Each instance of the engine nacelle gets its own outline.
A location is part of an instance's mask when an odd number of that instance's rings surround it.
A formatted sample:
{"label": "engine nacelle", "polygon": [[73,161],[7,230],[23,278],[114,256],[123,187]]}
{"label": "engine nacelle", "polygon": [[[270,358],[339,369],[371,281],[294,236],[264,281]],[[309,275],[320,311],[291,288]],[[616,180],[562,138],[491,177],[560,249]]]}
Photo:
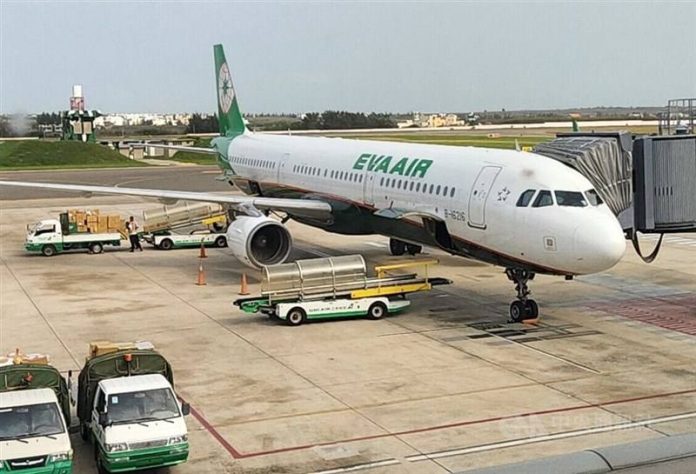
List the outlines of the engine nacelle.
{"label": "engine nacelle", "polygon": [[292,249],[292,238],[286,227],[277,221],[265,216],[256,217],[238,216],[229,226],[227,232],[227,243],[233,254],[243,263],[251,267],[258,268],[264,265],[270,265],[282,263],[287,259]]}

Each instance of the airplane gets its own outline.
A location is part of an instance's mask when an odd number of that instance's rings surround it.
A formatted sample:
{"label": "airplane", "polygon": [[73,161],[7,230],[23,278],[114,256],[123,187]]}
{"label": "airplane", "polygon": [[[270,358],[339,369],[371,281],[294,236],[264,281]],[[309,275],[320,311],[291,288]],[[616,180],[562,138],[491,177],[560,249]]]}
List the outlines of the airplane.
{"label": "airplane", "polygon": [[[291,255],[292,237],[284,223],[289,219],[333,233],[356,235],[378,234],[389,237],[390,252],[395,255],[420,253],[423,245],[505,268],[506,276],[514,283],[517,294],[509,309],[510,321],[517,322],[539,316],[538,304],[531,298],[528,283],[537,274],[557,275],[570,279],[577,275],[599,273],[612,267],[622,258],[626,247],[624,233],[616,218],[584,175],[551,158],[524,151],[318,137],[271,135],[251,132],[245,124],[222,45],[214,45],[220,136],[213,139],[210,148],[168,146],[172,148],[214,154],[225,179],[244,192],[245,196],[220,195],[212,193],[28,182],[0,181],[0,185],[45,188],[90,194],[112,194],[151,197],[169,201],[182,200],[218,202],[237,215],[227,230],[229,248],[240,261],[252,267],[282,263]],[[269,217],[270,212],[283,213],[282,221]]]}

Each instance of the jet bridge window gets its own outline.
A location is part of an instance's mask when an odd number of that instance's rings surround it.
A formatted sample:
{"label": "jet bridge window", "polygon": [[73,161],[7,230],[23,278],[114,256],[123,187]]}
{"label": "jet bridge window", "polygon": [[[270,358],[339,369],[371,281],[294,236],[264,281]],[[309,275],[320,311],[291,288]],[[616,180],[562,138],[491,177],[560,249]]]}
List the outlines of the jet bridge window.
{"label": "jet bridge window", "polygon": [[555,191],[556,202],[559,206],[574,207],[585,207],[588,205],[587,201],[584,196],[581,192],[561,191]]}
{"label": "jet bridge window", "polygon": [[516,204],[517,207],[527,207],[531,201],[536,191],[535,189],[528,189],[521,194]]}
{"label": "jet bridge window", "polygon": [[544,207],[553,205],[553,199],[550,191],[542,190],[537,196],[532,206],[533,207]]}

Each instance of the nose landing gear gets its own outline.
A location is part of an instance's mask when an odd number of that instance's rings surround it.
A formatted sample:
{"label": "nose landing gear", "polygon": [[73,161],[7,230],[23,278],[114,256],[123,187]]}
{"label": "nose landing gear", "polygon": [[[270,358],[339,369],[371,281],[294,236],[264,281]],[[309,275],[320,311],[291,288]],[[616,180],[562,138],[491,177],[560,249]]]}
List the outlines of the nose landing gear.
{"label": "nose landing gear", "polygon": [[527,284],[529,280],[534,280],[535,273],[520,269],[508,268],[506,274],[509,280],[515,282],[515,288],[517,292],[517,300],[512,302],[510,306],[510,322],[521,322],[527,319],[534,319],[538,317],[539,313],[539,309],[535,300],[528,298],[530,291]]}

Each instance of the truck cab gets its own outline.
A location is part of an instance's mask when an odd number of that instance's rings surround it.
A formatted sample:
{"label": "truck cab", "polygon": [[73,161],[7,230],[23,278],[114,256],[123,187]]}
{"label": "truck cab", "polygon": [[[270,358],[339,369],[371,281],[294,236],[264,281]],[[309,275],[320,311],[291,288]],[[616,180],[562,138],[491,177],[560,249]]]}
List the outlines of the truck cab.
{"label": "truck cab", "polygon": [[188,404],[179,402],[174,390],[173,372],[167,360],[148,342],[118,344],[107,341],[98,341],[90,345],[90,353],[78,379],[78,400],[77,411],[80,422],[80,433],[84,440],[93,442],[96,465],[99,472],[121,472],[170,466],[186,462],[189,450],[187,429],[184,417],[189,414],[190,408]]}
{"label": "truck cab", "polygon": [[95,448],[99,452],[100,470],[110,472],[120,472],[143,468],[169,466],[186,461],[189,449],[187,430],[184,415],[188,414],[188,408],[179,404],[172,388],[166,378],[159,374],[151,374],[102,380],[97,386],[91,416],[91,430],[94,438]]}
{"label": "truck cab", "polygon": [[25,242],[25,248],[29,251],[42,251],[46,245],[52,245],[58,251],[63,251],[63,243],[61,225],[59,220],[55,219],[46,219],[27,226],[27,232]]}
{"label": "truck cab", "polygon": [[47,365],[17,364],[0,367],[0,473],[21,472],[25,474],[68,474],[72,472],[72,462],[73,452],[68,432],[70,420],[69,395],[65,381],[56,369]]}

